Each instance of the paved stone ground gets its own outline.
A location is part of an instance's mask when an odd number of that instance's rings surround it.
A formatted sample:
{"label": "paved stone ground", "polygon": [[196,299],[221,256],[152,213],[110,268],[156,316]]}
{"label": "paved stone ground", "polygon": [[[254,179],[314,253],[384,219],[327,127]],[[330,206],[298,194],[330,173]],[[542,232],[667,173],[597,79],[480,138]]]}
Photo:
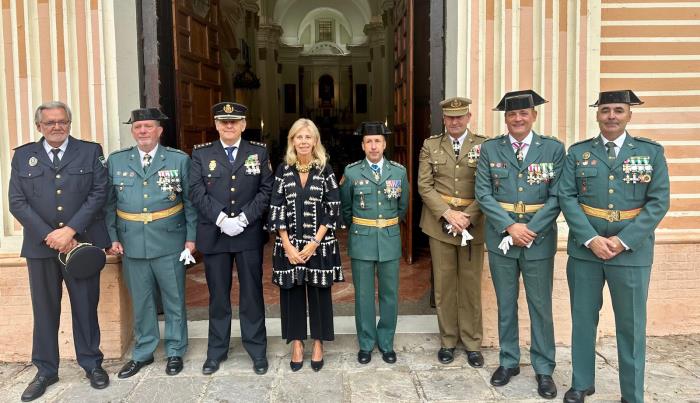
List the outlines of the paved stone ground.
{"label": "paved stone ground", "polygon": [[[165,360],[161,349],[157,353],[156,362],[131,379],[117,380],[116,373],[124,362],[118,361],[105,362],[104,366],[111,378],[110,387],[100,391],[93,390],[75,362],[64,362],[60,370],[60,381],[51,387],[40,401],[59,402],[265,402],[501,402],[525,402],[546,401],[539,398],[527,350],[523,349],[521,373],[505,387],[496,388],[489,386],[489,377],[498,364],[497,350],[484,350],[486,368],[477,370],[468,366],[464,352],[459,352],[451,365],[440,365],[436,359],[436,347],[440,344],[435,334],[398,334],[395,345],[399,361],[394,365],[385,364],[375,351],[371,364],[363,366],[356,362],[356,341],[353,335],[338,336],[336,342],[326,343],[325,366],[319,373],[314,373],[309,367],[310,351],[306,352],[304,368],[295,374],[289,368],[289,348],[279,337],[271,337],[268,352],[271,370],[264,376],[254,375],[250,361],[240,345],[240,339],[232,339],[229,359],[214,376],[203,376],[200,372],[206,349],[206,339],[192,339],[183,372],[173,378],[164,373]],[[657,402],[700,402],[700,335],[648,338],[646,400]],[[611,402],[620,400],[614,337],[599,340],[596,393],[586,402]],[[24,364],[0,364],[0,402],[18,402],[22,391],[35,374],[34,367]],[[553,375],[559,390],[558,402],[569,387],[571,367],[569,347],[558,347],[557,352],[558,366]]]}

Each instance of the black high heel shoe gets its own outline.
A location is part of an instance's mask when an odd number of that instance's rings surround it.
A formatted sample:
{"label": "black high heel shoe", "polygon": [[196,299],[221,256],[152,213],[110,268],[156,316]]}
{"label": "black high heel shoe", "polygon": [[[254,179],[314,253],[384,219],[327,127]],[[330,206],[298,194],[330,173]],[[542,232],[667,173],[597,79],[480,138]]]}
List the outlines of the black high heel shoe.
{"label": "black high heel shoe", "polygon": [[[302,360],[298,362],[292,361],[290,356],[290,369],[294,372],[296,372],[300,370],[303,366],[303,353],[304,345],[303,341],[300,341],[300,342],[302,346]],[[294,349],[294,345],[293,343],[292,353],[291,355],[293,355]],[[294,342],[295,341],[291,342],[294,343]]]}
{"label": "black high heel shoe", "polygon": [[[324,364],[324,362],[323,358],[319,361],[314,361],[312,358],[311,362],[311,367],[313,370],[313,371],[317,372],[321,370]],[[323,343],[321,339],[320,343],[321,347],[320,347],[323,352]],[[312,353],[312,357],[313,357],[313,351]]]}

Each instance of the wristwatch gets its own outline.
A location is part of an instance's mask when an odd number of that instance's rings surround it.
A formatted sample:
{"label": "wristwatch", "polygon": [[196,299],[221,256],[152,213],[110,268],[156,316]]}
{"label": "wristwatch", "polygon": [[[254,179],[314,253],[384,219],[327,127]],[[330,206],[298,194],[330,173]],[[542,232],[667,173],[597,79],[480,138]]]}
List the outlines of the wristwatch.
{"label": "wristwatch", "polygon": [[313,237],[311,241],[316,244],[320,246],[321,242],[319,241],[314,237]]}

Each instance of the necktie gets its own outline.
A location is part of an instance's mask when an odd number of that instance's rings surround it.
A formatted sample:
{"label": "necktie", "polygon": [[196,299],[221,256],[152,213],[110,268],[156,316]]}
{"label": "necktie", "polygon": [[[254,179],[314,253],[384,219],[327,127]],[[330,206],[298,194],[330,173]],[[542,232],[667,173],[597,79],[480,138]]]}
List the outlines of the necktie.
{"label": "necktie", "polygon": [[371,168],[373,172],[374,176],[376,180],[379,180],[381,176],[380,168],[378,164],[371,164]]}
{"label": "necktie", "polygon": [[59,154],[61,150],[58,148],[54,148],[50,151],[53,153],[53,158],[52,162],[53,164],[53,168],[57,170],[59,167],[60,161]]}
{"label": "necktie", "polygon": [[615,143],[611,141],[606,143],[608,159],[611,160],[617,159],[616,158],[615,147]]}
{"label": "necktie", "polygon": [[228,159],[232,165],[235,159],[233,153],[236,149],[238,147],[232,146],[230,147],[225,147],[225,149]]}
{"label": "necktie", "polygon": [[527,144],[523,142],[513,142],[512,145],[514,149],[515,155],[516,153],[516,158],[519,162],[523,162],[524,156],[523,151]]}
{"label": "necktie", "polygon": [[151,155],[149,154],[145,154],[143,157],[143,167],[144,173],[147,171],[149,166],[150,166],[151,160]]}
{"label": "necktie", "polygon": [[459,156],[460,146],[459,140],[453,140],[453,149],[455,153],[455,156]]}

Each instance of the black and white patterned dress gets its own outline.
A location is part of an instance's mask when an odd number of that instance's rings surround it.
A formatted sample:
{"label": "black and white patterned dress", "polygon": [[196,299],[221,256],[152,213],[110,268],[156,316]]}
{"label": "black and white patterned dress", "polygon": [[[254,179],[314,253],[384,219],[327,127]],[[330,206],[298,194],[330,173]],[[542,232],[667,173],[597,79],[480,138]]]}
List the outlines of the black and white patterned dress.
{"label": "black and white patterned dress", "polygon": [[313,239],[320,225],[325,225],[328,229],[322,241],[309,261],[302,265],[295,265],[289,262],[282,244],[281,238],[277,234],[273,250],[273,269],[272,282],[282,288],[289,289],[296,285],[306,284],[318,287],[330,287],[332,283],[344,281],[338,244],[334,233],[339,219],[340,205],[339,187],[331,167],[327,164],[322,171],[314,166],[309,172],[306,186],[302,188],[299,174],[295,167],[282,163],[276,170],[268,222],[269,231],[276,233],[279,229],[286,230],[291,244],[300,251]]}

